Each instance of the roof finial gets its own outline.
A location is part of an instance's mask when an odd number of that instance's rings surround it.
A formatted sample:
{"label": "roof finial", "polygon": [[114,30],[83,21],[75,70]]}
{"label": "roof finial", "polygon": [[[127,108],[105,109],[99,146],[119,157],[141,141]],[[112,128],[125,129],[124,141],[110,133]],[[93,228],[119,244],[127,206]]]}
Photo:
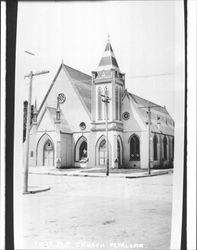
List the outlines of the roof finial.
{"label": "roof finial", "polygon": [[63,58],[61,61],[61,64],[63,64]]}
{"label": "roof finial", "polygon": [[108,31],[108,40],[107,38],[108,42],[109,44],[110,42],[110,35]]}

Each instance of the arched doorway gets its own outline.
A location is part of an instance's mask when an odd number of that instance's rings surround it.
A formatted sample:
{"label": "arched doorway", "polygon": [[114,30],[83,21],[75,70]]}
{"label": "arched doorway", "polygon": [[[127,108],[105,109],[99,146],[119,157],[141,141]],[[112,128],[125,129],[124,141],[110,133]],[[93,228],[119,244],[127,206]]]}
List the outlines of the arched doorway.
{"label": "arched doorway", "polygon": [[99,165],[101,166],[105,166],[106,160],[106,141],[107,140],[103,139],[100,144],[99,147],[99,153],[98,151],[99,159]]}
{"label": "arched doorway", "polygon": [[[106,165],[106,139],[104,135],[102,135],[97,141],[96,145],[95,146],[95,156],[96,154],[95,160],[95,164],[96,166],[105,167]],[[111,145],[109,140],[108,145],[109,155],[108,153],[109,161],[109,165],[110,167],[112,163],[111,150]]]}
{"label": "arched doorway", "polygon": [[79,162],[82,161],[87,160],[88,155],[87,154],[87,139],[83,136],[81,136],[78,140],[75,145],[75,162]]}
{"label": "arched doorway", "polygon": [[36,165],[39,166],[54,166],[55,151],[54,144],[51,137],[46,133],[45,132],[40,138],[37,144],[36,153]]}
{"label": "arched doorway", "polygon": [[53,145],[51,141],[52,140],[47,140],[45,144],[44,143],[43,156],[43,165],[46,166],[53,166],[54,158],[54,150]]}
{"label": "arched doorway", "polygon": [[80,146],[79,151],[79,160],[83,160],[87,158],[87,142],[85,141],[83,141]]}

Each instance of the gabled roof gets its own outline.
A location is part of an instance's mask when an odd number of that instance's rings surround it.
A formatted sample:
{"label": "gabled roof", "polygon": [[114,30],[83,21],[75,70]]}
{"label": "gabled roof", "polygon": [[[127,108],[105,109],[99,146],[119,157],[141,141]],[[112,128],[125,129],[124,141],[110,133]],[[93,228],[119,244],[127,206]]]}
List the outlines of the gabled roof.
{"label": "gabled roof", "polygon": [[70,80],[71,80],[73,84],[76,88],[79,94],[87,108],[90,113],[91,113],[91,76],[88,75],[75,69],[68,66],[64,64],[63,63],[64,68],[67,72],[69,74]]}
{"label": "gabled roof", "polygon": [[[151,109],[158,111],[162,113],[168,114],[169,115],[166,109],[163,107],[150,101],[140,97],[134,94],[128,92],[130,96],[138,106],[142,107],[146,107],[150,106],[152,107]],[[154,107],[155,106],[157,107]]]}
{"label": "gabled roof", "polygon": [[[157,133],[161,133],[170,135],[174,135],[174,122],[165,107],[163,107],[145,99],[133,94],[128,92],[129,97],[133,100],[136,105],[136,110],[138,110],[138,112],[145,125],[148,120],[147,111],[148,106],[152,107],[151,108],[151,131]],[[157,125],[158,119],[157,121],[157,117],[160,117],[159,123],[160,121],[160,126]]]}
{"label": "gabled roof", "polygon": [[105,48],[103,55],[97,68],[97,71],[101,71],[105,70],[116,69],[116,70],[120,71],[119,68],[118,64],[113,51],[112,48],[112,47],[109,41],[108,42]]}

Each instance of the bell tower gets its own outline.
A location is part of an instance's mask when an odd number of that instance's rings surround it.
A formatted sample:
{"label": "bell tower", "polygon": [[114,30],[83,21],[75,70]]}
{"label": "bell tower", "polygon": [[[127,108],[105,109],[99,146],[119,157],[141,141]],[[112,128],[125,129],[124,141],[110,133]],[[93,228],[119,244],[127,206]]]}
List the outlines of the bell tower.
{"label": "bell tower", "polygon": [[92,131],[100,130],[104,129],[105,117],[105,112],[104,105],[101,95],[108,95],[111,99],[108,105],[108,118],[109,130],[118,130],[122,131],[122,122],[121,113],[122,101],[122,97],[125,87],[125,74],[121,73],[116,59],[110,42],[109,37],[102,57],[96,70],[92,72],[92,104],[91,102],[92,108],[92,126],[93,124]]}

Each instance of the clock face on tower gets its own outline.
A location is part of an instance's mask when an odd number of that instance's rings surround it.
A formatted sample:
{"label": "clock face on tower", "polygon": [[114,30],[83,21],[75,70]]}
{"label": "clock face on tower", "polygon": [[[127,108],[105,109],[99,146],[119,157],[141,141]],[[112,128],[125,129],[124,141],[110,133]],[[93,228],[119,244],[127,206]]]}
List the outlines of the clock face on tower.
{"label": "clock face on tower", "polygon": [[63,93],[59,93],[61,94],[58,94],[57,98],[60,104],[64,103],[66,99],[65,95]]}

